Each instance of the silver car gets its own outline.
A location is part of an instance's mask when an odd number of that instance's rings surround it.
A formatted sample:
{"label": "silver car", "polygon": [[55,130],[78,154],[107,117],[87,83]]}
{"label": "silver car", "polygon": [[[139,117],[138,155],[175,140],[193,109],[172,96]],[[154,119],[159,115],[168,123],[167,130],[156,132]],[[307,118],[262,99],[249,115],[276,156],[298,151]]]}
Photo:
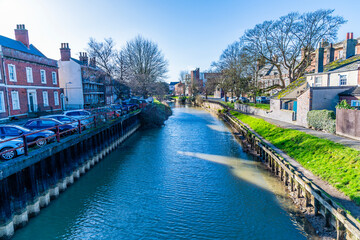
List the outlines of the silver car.
{"label": "silver car", "polygon": [[[19,139],[15,139],[7,141],[5,141],[14,137],[6,137],[0,139],[0,158],[3,160],[10,160],[17,156],[24,154],[23,141]],[[19,148],[17,149],[14,148]]]}

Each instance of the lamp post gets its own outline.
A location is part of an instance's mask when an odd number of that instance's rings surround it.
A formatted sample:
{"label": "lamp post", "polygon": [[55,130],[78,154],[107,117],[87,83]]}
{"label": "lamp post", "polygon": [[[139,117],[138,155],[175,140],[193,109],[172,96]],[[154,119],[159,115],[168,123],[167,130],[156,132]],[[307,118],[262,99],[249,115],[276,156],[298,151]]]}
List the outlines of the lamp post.
{"label": "lamp post", "polygon": [[66,96],[66,103],[68,106],[68,95],[67,86],[68,84],[72,84],[72,82],[66,82],[65,86]]}

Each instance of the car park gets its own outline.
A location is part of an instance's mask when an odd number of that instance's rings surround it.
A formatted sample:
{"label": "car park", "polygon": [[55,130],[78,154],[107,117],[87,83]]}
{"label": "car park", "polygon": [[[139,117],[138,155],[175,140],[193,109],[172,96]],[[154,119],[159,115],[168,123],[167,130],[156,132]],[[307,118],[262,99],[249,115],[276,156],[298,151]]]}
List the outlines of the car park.
{"label": "car park", "polygon": [[59,132],[63,132],[68,131],[67,133],[71,133],[77,130],[73,127],[75,126],[68,124],[64,124],[64,123],[59,121],[59,120],[48,118],[38,118],[36,119],[32,119],[25,123],[24,127],[25,127],[31,130],[39,130],[48,129],[56,133],[57,131],[57,125],[59,129]]}
{"label": "car park", "polygon": [[17,156],[24,154],[23,141],[18,139],[11,139],[14,137],[1,137],[0,140],[0,158],[3,160],[10,160],[16,157]]}
{"label": "car park", "polygon": [[39,132],[20,126],[16,125],[0,125],[0,136],[1,138],[10,137],[15,138],[13,137],[18,137],[22,135],[25,135],[28,143],[33,143],[33,142],[37,145],[35,146],[41,147],[45,145],[49,142],[55,139],[50,137],[55,134],[53,132],[48,130]]}
{"label": "car park", "polygon": [[91,124],[93,120],[90,118],[92,115],[89,111],[83,110],[71,110],[70,111],[66,111],[65,110],[64,115],[67,116],[80,120],[81,120],[81,124],[85,125],[87,128],[89,124]]}
{"label": "car park", "polygon": [[49,115],[42,117],[45,118],[50,118],[58,120],[63,123],[67,123],[73,126],[73,127],[77,127],[78,125],[78,119],[68,116],[62,115]]}
{"label": "car park", "polygon": [[249,101],[249,99],[245,97],[239,97],[239,99],[238,100],[244,103],[248,103]]}
{"label": "car park", "polygon": [[270,99],[268,97],[262,96],[258,96],[260,97],[256,97],[256,102],[259,103],[263,103],[267,104],[270,103]]}

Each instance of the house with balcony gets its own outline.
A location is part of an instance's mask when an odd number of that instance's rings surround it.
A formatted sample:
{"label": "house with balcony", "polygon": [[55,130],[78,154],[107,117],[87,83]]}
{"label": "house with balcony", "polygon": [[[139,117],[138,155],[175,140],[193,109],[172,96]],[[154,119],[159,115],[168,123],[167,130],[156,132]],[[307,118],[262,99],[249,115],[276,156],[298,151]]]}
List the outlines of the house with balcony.
{"label": "house with balcony", "polygon": [[62,43],[60,50],[61,59],[58,61],[59,69],[59,79],[60,85],[64,90],[64,98],[66,109],[75,109],[88,108],[102,106],[106,105],[106,92],[111,90],[107,89],[105,85],[109,80],[104,72],[96,66],[96,60],[93,58],[89,59],[86,52],[80,52],[79,59],[71,58],[71,50],[68,43]]}
{"label": "house with balcony", "polygon": [[15,30],[15,40],[4,36],[0,36],[0,119],[24,117],[41,112],[52,112],[61,111],[62,107],[61,95],[62,91],[59,86],[57,61],[48,58],[32,44],[30,44],[28,31],[23,24],[19,24]]}

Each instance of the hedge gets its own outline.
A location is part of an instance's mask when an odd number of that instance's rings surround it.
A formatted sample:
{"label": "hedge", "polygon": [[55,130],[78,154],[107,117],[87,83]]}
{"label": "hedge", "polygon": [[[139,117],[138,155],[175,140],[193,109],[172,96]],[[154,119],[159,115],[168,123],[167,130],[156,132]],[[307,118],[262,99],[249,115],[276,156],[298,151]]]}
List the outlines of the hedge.
{"label": "hedge", "polygon": [[335,133],[336,131],[336,124],[335,115],[334,111],[324,110],[313,110],[308,112],[307,117],[307,122],[309,126],[310,127],[315,129],[316,130],[323,130],[329,133]]}

